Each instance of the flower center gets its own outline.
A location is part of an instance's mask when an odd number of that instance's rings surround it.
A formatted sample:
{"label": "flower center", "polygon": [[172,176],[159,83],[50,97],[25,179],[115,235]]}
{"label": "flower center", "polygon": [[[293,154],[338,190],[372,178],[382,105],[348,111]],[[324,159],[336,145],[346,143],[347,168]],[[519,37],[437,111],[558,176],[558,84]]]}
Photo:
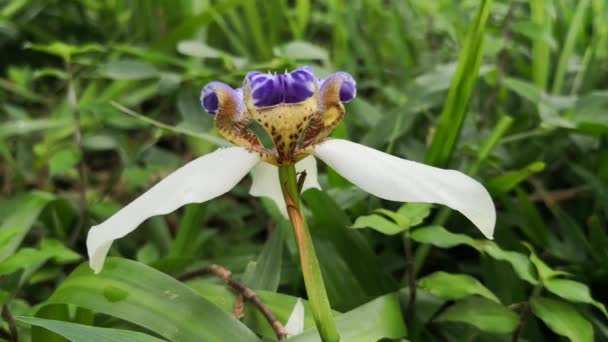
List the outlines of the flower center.
{"label": "flower center", "polygon": [[[259,154],[264,161],[278,166],[294,164],[310,154],[313,146],[327,138],[343,118],[344,114],[343,104],[353,99],[356,93],[356,85],[351,76],[343,72],[336,73],[324,80],[315,77],[310,67],[302,67],[290,73],[276,75],[251,72],[246,77],[242,89],[235,90],[220,82],[211,82],[204,87],[201,96],[201,103],[206,110],[215,115],[215,127],[229,141]],[[260,125],[270,137],[273,146],[265,147],[259,138],[249,126],[252,120]]]}

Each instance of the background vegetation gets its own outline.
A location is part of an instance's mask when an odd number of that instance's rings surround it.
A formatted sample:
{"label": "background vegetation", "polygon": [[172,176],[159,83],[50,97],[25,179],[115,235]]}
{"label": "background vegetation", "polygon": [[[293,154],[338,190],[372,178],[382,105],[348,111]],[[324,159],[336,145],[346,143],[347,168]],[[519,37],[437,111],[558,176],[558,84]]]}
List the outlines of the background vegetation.
{"label": "background vegetation", "polygon": [[[574,341],[608,340],[607,301],[608,271],[608,139],[608,3],[604,0],[459,1],[447,0],[352,0],[306,1],[186,0],[182,1],[0,0],[0,302],[3,306],[1,338],[40,341],[63,340],[51,330],[71,340],[176,341],[274,339],[274,333],[253,307],[246,306],[242,324],[231,316],[236,296],[218,280],[202,277],[181,281],[174,278],[213,263],[223,265],[254,290],[284,324],[297,298],[305,294],[291,229],[270,201],[248,197],[249,178],[222,198],[147,221],[142,228],[115,244],[104,272],[94,277],[86,264],[85,238],[88,227],[103,220],[181,164],[218,147],[218,135],[197,101],[201,86],[217,79],[237,87],[248,70],[285,70],[309,63],[321,76],[340,69],[350,72],[358,82],[358,98],[347,106],[347,117],[335,134],[409,159],[465,171],[484,182],[499,208],[495,241],[485,241],[466,219],[443,208],[385,202],[364,194],[324,167],[321,180],[324,191],[309,190],[304,197],[329,296],[343,341],[374,341],[380,339],[479,341],[568,339]],[[315,340],[314,323],[307,309],[306,327],[314,329],[292,340]],[[407,278],[408,254],[416,276]],[[407,285],[416,284],[415,306]]]}

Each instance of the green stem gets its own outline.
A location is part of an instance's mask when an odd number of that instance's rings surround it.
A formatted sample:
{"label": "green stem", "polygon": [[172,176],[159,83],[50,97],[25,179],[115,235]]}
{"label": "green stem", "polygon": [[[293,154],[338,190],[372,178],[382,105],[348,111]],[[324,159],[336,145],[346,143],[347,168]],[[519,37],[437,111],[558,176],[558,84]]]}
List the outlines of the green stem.
{"label": "green stem", "polygon": [[328,342],[339,341],[339,336],[335,324],[322,276],[319,263],[315,252],[311,236],[303,214],[301,210],[301,203],[296,172],[294,165],[288,166],[280,166],[278,171],[282,190],[287,207],[288,215],[293,227],[299,251],[303,275],[306,289],[315,322],[322,340]]}

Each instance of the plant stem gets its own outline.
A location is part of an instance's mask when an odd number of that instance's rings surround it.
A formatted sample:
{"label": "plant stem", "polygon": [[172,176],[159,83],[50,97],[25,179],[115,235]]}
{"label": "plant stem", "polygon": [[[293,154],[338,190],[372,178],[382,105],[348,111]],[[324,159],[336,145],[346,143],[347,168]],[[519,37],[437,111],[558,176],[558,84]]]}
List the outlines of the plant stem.
{"label": "plant stem", "polygon": [[339,341],[339,336],[335,324],[323,280],[318,259],[317,259],[310,233],[304,217],[301,211],[301,203],[295,167],[292,165],[288,166],[280,166],[278,171],[280,182],[287,208],[288,215],[293,227],[299,251],[303,275],[306,289],[315,322],[322,340],[325,341]]}

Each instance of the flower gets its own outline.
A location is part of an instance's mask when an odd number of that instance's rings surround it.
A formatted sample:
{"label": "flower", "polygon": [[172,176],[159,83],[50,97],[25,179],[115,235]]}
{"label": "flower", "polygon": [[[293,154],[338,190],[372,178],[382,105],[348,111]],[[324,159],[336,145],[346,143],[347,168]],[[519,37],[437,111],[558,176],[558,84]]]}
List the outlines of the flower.
{"label": "flower", "polygon": [[[340,71],[324,79],[317,79],[310,67],[302,67],[290,73],[276,75],[253,72],[247,74],[242,88],[234,89],[220,82],[211,82],[202,89],[201,104],[206,111],[214,115],[215,128],[236,147],[223,148],[193,160],[168,176],[104,222],[91,228],[87,237],[87,246],[91,267],[96,273],[101,270],[106,256],[113,241],[128,234],[149,217],[167,214],[187,204],[204,202],[228,192],[251,171],[254,177],[251,194],[282,198],[276,167],[295,164],[298,171],[305,169],[308,175],[303,189],[317,187],[315,156],[352,183],[371,194],[390,201],[435,203],[445,205],[462,213],[488,238],[492,238],[495,222],[495,208],[489,193],[480,183],[459,171],[442,169],[399,158],[353,142],[327,138],[345,115],[344,104],[356,97],[356,83],[350,75]],[[254,123],[262,127],[272,142],[272,146],[265,147],[250,125]]]}

